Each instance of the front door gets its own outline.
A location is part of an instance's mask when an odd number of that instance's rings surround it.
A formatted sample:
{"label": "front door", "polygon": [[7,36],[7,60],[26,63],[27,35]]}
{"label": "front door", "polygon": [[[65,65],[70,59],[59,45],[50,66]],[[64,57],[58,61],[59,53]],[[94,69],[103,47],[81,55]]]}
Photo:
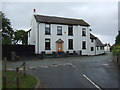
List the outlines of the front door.
{"label": "front door", "polygon": [[58,53],[59,52],[62,52],[62,42],[58,42],[57,45],[58,43],[57,48]]}

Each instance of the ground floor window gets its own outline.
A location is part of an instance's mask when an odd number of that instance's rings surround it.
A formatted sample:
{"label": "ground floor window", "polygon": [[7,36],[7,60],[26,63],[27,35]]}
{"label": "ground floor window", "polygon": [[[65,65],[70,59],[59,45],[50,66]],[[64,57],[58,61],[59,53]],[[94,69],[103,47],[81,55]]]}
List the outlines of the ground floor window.
{"label": "ground floor window", "polygon": [[45,50],[50,50],[50,39],[45,39]]}
{"label": "ground floor window", "polygon": [[72,49],[73,51],[73,39],[68,39],[68,49]]}
{"label": "ground floor window", "polygon": [[94,47],[91,47],[91,51],[94,51]]}
{"label": "ground floor window", "polygon": [[102,46],[101,45],[100,50],[104,50],[104,47]]}
{"label": "ground floor window", "polygon": [[86,41],[82,41],[82,49],[86,49]]}
{"label": "ground floor window", "polygon": [[97,45],[97,50],[99,50],[99,47]]}

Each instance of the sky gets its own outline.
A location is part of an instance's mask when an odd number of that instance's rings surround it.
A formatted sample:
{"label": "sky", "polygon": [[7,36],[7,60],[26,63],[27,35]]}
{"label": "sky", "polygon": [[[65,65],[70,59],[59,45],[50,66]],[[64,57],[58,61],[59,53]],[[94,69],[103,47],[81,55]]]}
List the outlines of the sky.
{"label": "sky", "polygon": [[25,30],[29,30],[31,27],[31,21],[33,14],[33,9],[36,9],[36,14],[53,16],[57,16],[70,18],[81,19],[85,20],[87,23],[91,25],[90,28],[92,29],[91,33],[98,37],[103,43],[110,43],[111,45],[115,43],[115,37],[117,36],[118,32],[118,2],[3,2],[2,5],[2,10],[6,17],[10,19],[12,27],[15,29],[19,30],[21,29]]}

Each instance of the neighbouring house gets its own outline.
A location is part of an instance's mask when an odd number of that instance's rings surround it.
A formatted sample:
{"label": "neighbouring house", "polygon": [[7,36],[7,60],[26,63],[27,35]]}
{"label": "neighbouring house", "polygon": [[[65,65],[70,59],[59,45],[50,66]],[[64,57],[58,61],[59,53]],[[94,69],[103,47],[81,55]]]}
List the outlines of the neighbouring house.
{"label": "neighbouring house", "polygon": [[41,52],[45,52],[45,54],[51,54],[56,52],[57,53],[63,53],[61,52],[72,54],[72,53],[76,53],[78,55],[96,55],[103,54],[104,52],[104,46],[100,40],[96,37],[90,33],[90,26],[88,23],[81,19],[74,19],[61,17],[51,16],[47,16],[34,14],[32,20],[31,29],[28,36],[28,44],[31,45],[35,45],[35,54],[41,54]]}
{"label": "neighbouring house", "polygon": [[112,46],[108,43],[104,44],[104,50],[107,52],[109,52],[111,47]]}

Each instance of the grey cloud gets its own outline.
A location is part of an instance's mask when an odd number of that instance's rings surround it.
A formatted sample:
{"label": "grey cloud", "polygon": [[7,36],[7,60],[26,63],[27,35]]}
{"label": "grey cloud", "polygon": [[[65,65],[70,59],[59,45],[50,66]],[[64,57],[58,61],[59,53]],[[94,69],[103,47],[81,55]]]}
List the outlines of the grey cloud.
{"label": "grey cloud", "polygon": [[104,36],[100,37],[104,42],[109,42],[113,44],[114,40],[115,39],[109,40],[106,38],[113,37],[115,38],[117,34],[118,27],[117,20],[118,20],[117,15],[118,15],[117,8],[117,3],[113,2],[109,3],[101,2],[102,3],[94,2],[88,2],[72,3],[74,2],[67,3],[63,2],[65,3],[46,2],[48,3],[30,2],[19,2],[13,3],[15,2],[8,3],[10,2],[6,2],[4,3],[3,4],[3,11],[10,20],[11,20],[13,28],[20,29],[30,29],[31,20],[33,13],[33,9],[35,8],[37,12],[37,14],[49,15],[56,16],[62,16],[66,17],[77,18],[81,19],[81,18],[88,22],[90,24],[93,31],[92,32],[99,35],[103,35]]}

